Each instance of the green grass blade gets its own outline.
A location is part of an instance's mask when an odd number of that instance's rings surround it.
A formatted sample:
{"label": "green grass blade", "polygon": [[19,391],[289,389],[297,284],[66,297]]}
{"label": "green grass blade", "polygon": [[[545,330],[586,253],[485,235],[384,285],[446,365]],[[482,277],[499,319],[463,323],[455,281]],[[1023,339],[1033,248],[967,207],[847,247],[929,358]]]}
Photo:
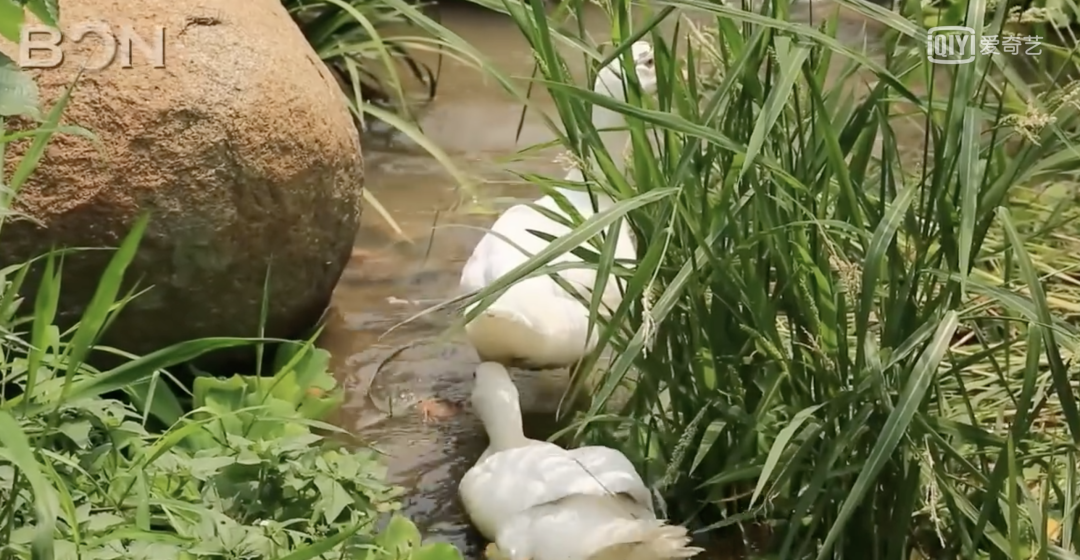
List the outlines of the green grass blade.
{"label": "green grass blade", "polygon": [[59,500],[55,489],[49,483],[41,468],[25,432],[13,416],[5,410],[0,410],[0,441],[3,445],[3,452],[15,467],[19,469],[29,482],[34,494],[34,507],[37,523],[32,544],[32,560],[52,560],[54,556],[54,532],[59,513]]}
{"label": "green grass blade", "polygon": [[65,393],[95,342],[101,335],[111,307],[116,300],[123,281],[125,271],[134,258],[149,218],[149,214],[143,214],[137,220],[106,268],[99,281],[96,289],[80,320],[78,327],[68,348]]}
{"label": "green grass blade", "polygon": [[[1053,326],[1053,320],[1043,286],[1035,271],[1029,255],[1014,225],[1007,208],[999,207],[997,214],[1003,226],[1021,272],[1021,276],[1028,288],[1038,316],[1039,323],[1045,327]],[[1074,442],[1080,444],[1080,416],[1067,369],[1063,363],[1053,329],[1044,327],[1043,334],[1047,357],[1049,361],[1055,390],[1060,400],[1061,410]]]}
{"label": "green grass blade", "polygon": [[[90,398],[110,391],[121,390],[133,384],[147,381],[158,371],[175,365],[187,363],[208,352],[253,344],[254,339],[221,337],[223,338],[206,338],[183,342],[151,353],[89,378],[84,378],[71,384],[66,396],[67,400],[76,400]],[[40,413],[49,403],[43,403],[37,406],[30,406],[27,413],[32,415]],[[8,402],[18,402],[22,398],[15,398]],[[60,401],[52,404],[58,407]]]}
{"label": "green grass blade", "polygon": [[895,408],[888,418],[876,443],[849,494],[846,498],[816,557],[820,560],[827,558],[849,519],[870,488],[879,473],[892,454],[915,414],[922,405],[923,398],[937,371],[959,322],[956,311],[949,311],[941,321],[934,336],[912,369],[904,390]]}
{"label": "green grass blade", "polygon": [[330,537],[321,540],[315,543],[299,549],[287,555],[278,558],[277,560],[312,560],[321,557],[332,550],[354,534],[363,526],[363,523],[358,523],[348,528],[342,530]]}
{"label": "green grass blade", "polygon": [[738,180],[742,180],[745,174],[751,167],[763,146],[767,134],[773,129],[782,111],[786,108],[796,79],[800,77],[800,70],[811,52],[808,48],[798,45],[791,45],[788,40],[777,40],[777,56],[780,61],[780,81],[771,89],[763,111],[758,114],[758,118],[746,149],[746,156],[744,164],[740,170]]}

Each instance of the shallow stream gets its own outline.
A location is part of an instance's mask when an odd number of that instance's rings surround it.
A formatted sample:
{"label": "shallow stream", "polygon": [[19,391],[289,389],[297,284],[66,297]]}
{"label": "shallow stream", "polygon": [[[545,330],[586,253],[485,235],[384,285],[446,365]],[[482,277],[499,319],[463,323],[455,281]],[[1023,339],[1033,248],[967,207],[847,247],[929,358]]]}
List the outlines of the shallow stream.
{"label": "shallow stream", "polygon": [[[455,295],[461,267],[495,214],[472,215],[449,210],[460,197],[452,178],[420,148],[398,135],[371,134],[364,144],[367,186],[402,228],[404,238],[389,227],[373,207],[367,206],[352,260],[334,294],[332,318],[319,344],[333,352],[335,371],[349,395],[338,422],[387,453],[393,481],[409,489],[404,508],[428,538],[448,541],[460,547],[468,558],[481,558],[482,543],[463,515],[456,496],[456,483],[487,445],[480,425],[468,410],[457,406],[465,402],[477,356],[458,333],[439,339],[453,319],[445,313],[429,315],[386,334],[387,330],[427,307]],[[522,108],[489,79],[461,64],[444,58],[437,99],[425,109],[421,121],[424,132],[470,174],[483,181],[482,197],[496,208],[537,198],[538,190],[501,171],[492,161],[553,137],[534,113],[527,116],[519,143],[514,143]],[[532,72],[532,53],[515,25],[507,17],[464,3],[445,3],[440,9],[441,22],[473,45],[510,76],[527,78]],[[522,394],[523,408],[532,412],[525,425],[540,438],[561,395],[567,377],[546,374],[515,377]],[[558,176],[563,174],[551,151],[515,165]],[[841,25],[841,36],[854,45],[861,45],[868,34],[861,20],[853,18]],[[608,26],[597,9],[585,25],[599,41]],[[792,16],[807,21],[806,6]],[[569,56],[567,61],[581,65],[581,56]]]}

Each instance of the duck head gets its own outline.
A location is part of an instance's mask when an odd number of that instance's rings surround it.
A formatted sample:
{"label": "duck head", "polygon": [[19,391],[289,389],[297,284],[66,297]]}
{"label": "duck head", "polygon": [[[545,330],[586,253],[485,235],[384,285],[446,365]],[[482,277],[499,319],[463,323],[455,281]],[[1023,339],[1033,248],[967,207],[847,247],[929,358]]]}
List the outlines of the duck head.
{"label": "duck head", "polygon": [[[650,95],[656,92],[657,86],[654,52],[650,44],[644,41],[637,41],[631,47],[631,54],[634,64],[634,71],[643,94]],[[626,101],[623,84],[624,80],[621,55],[599,71],[593,89],[598,93],[610,96],[621,101]]]}

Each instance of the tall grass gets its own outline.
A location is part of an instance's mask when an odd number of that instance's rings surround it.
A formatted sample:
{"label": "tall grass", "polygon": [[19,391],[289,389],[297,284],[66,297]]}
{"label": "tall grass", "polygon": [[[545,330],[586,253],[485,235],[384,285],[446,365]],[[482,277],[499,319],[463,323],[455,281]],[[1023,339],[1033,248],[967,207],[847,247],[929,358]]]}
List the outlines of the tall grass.
{"label": "tall grass", "polygon": [[[383,33],[387,26],[404,24],[408,22],[397,9],[386,3],[369,0],[282,0],[283,4],[299,27],[312,47],[338,80],[339,84],[354,103],[376,103],[411,117],[414,101],[410,100],[401,73],[402,69],[423,87],[425,94],[423,101],[433,100],[437,90],[437,74],[435,70],[416,57],[412,49],[428,47],[422,38],[406,36],[386,37]],[[358,121],[363,127],[363,118]]]}
{"label": "tall grass", "polygon": [[[601,347],[577,369],[570,392],[590,394],[590,406],[576,416],[566,435],[576,442],[604,443],[625,451],[665,499],[668,515],[707,534],[756,524],[773,530],[763,546],[780,558],[908,558],[912,557],[1075,558],[1079,493],[1076,475],[1080,422],[1070,364],[1079,334],[1062,312],[1076,301],[1066,271],[1077,252],[1050,251],[1053,220],[1013,200],[1056,180],[1075,190],[1078,96],[1077,88],[1025,83],[1003,57],[979,57],[975,64],[935,68],[925,60],[923,24],[861,0],[842,0],[841,5],[876,23],[884,52],[872,56],[837,39],[837,17],[827,17],[819,28],[791,21],[786,0],[739,7],[696,0],[662,0],[643,6],[620,0],[601,3],[610,17],[614,48],[607,58],[592,50],[598,66],[628,51],[630,42],[643,35],[655,44],[660,85],[655,105],[632,94],[625,105],[600,96],[571,81],[556,44],[593,48],[573,31],[551,26],[541,0],[524,3],[491,3],[511,15],[533,47],[542,78],[563,123],[563,142],[592,166],[589,184],[618,200],[476,299],[484,298],[526,275],[548,273],[547,260],[592,237],[590,266],[616,271],[625,283],[625,300],[601,331]],[[616,172],[588,118],[591,103],[629,114],[633,155],[625,176]],[[623,218],[636,232],[638,261],[632,269],[620,265],[596,233]],[[1006,12],[975,0],[968,2],[965,23],[987,34],[1000,31]],[[673,41],[659,30],[664,21],[688,31],[686,40]],[[710,22],[701,28],[681,18],[690,12]],[[919,124],[917,137],[904,129],[900,115]],[[629,388],[625,403],[611,399],[619,387]],[[599,360],[604,350],[614,350],[610,364]],[[556,180],[530,176],[548,189]]]}
{"label": "tall grass", "polygon": [[[312,47],[334,76],[347,97],[352,114],[360,132],[366,131],[371,117],[381,121],[403,134],[438,160],[470,197],[475,195],[473,182],[443,150],[424,135],[419,120],[424,106],[435,100],[444,57],[473,66],[479,65],[474,50],[423,12],[424,5],[415,6],[403,0],[281,0]],[[395,219],[369,190],[365,189],[362,197],[398,235],[411,242]],[[434,67],[424,60],[431,60],[431,54],[436,54]],[[398,28],[396,33],[388,34],[390,27]],[[405,27],[415,32],[402,33]]]}

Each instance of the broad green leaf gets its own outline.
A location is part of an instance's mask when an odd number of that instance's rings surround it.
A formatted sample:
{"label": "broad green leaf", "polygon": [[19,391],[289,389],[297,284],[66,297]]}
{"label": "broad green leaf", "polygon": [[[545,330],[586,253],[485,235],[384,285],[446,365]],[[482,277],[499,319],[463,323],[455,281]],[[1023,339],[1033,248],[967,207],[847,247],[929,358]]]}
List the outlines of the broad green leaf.
{"label": "broad green leaf", "polygon": [[24,11],[23,7],[13,0],[0,0],[0,37],[5,38],[15,44],[19,44],[21,39],[21,29],[24,22]]}
{"label": "broad green leaf", "polygon": [[[25,116],[37,120],[41,119],[39,91],[31,76],[18,67],[11,59],[0,53],[0,117]],[[10,0],[0,0],[0,7],[5,2]]]}
{"label": "broad green leaf", "polygon": [[342,485],[336,480],[326,477],[324,478],[316,478],[315,483],[319,490],[320,494],[320,501],[318,506],[322,511],[326,523],[333,524],[344,510],[353,503],[354,499]]}
{"label": "broad green leaf", "polygon": [[406,518],[399,515],[394,515],[386,527],[376,538],[376,544],[394,555],[406,554],[421,544],[421,536],[415,525]]}
{"label": "broad green leaf", "polygon": [[60,17],[59,0],[28,0],[26,6],[40,21],[46,25],[53,27],[57,27]]}
{"label": "broad green leaf", "polygon": [[424,545],[413,553],[411,560],[462,560],[462,556],[459,550],[454,546],[448,543],[437,542]]}
{"label": "broad green leaf", "polygon": [[134,383],[127,387],[125,389],[136,407],[145,414],[151,415],[157,418],[167,425],[171,425],[179,421],[184,413],[184,409],[180,401],[160,372],[145,381]]}

